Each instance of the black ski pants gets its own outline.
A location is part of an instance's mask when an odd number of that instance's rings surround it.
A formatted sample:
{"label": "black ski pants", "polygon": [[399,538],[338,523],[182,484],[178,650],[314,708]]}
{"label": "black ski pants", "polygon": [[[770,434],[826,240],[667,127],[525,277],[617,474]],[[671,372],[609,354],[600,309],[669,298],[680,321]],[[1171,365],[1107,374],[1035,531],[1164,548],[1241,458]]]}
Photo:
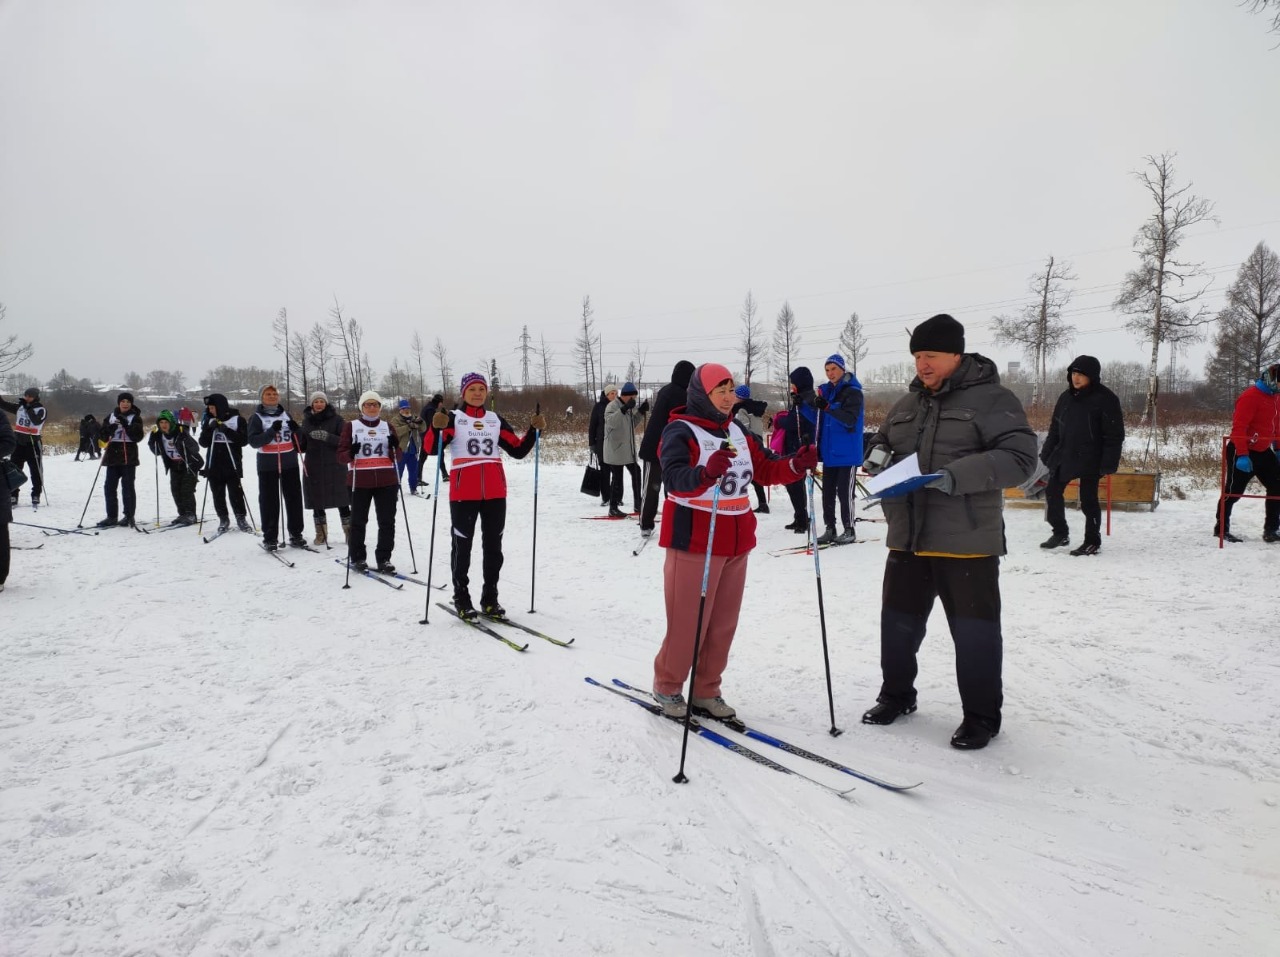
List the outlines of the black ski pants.
{"label": "black ski pants", "polygon": [[128,465],[111,465],[105,467],[104,494],[107,517],[111,519],[118,519],[120,515],[117,494],[118,489],[123,506],[123,517],[127,520],[133,520],[136,508],[136,493],[135,484],[136,464]]}
{"label": "black ski pants", "polygon": [[931,557],[895,550],[888,552],[882,591],[881,642],[882,687],[878,700],[909,705],[916,701],[917,654],[925,636],[927,622],[936,597],[941,599],[955,647],[957,683],[965,716],[980,719],[995,731],[1000,729],[1002,702],[1002,659],[1001,606],[997,557],[963,558]]}
{"label": "black ski pants", "polygon": [[481,602],[496,602],[500,572],[503,565],[502,539],[505,526],[506,498],[502,499],[451,501],[450,508],[452,529],[451,540],[451,564],[455,601],[463,598],[470,599],[469,574],[476,522],[480,519],[481,531],[483,584]]}
{"label": "black ski pants", "polygon": [[258,472],[259,500],[263,538],[265,542],[279,541],[280,498],[283,494],[289,538],[302,537],[304,530],[304,514],[299,469],[293,468],[277,472]]}
{"label": "black ski pants", "polygon": [[844,528],[853,528],[852,509],[853,466],[832,466],[824,465],[822,483],[823,519],[825,527],[835,527],[837,498],[839,501],[840,516]]}
{"label": "black ski pants", "polygon": [[179,514],[196,516],[196,499],[197,477],[195,473],[185,468],[175,468],[169,470],[169,483],[172,497]]}
{"label": "black ski pants", "polygon": [[804,527],[808,528],[808,511],[806,497],[806,480],[802,478],[785,486],[789,498],[793,509],[794,522],[803,523]]}
{"label": "black ski pants", "polygon": [[660,494],[662,483],[661,467],[657,462],[645,461],[642,485],[643,493],[639,523],[642,530],[652,530],[655,524],[656,515],[660,502]]}
{"label": "black ski pants", "polygon": [[[11,462],[15,465],[21,467],[25,465],[31,484],[31,493],[33,501],[38,500],[43,491],[43,464],[41,460],[39,447],[34,443],[28,444],[18,443],[11,457]],[[19,496],[19,490],[13,490],[12,495],[13,501],[17,503]]]}
{"label": "black ski pants", "polygon": [[[1080,509],[1085,518],[1084,543],[1101,546],[1101,509],[1099,497],[1100,475],[1078,477],[1079,501]],[[1045,518],[1055,534],[1069,537],[1069,528],[1065,513],[1065,490],[1072,478],[1062,477],[1055,471],[1045,490],[1046,511]]]}
{"label": "black ski pants", "polygon": [[371,503],[375,509],[378,527],[377,542],[375,548],[375,560],[380,564],[389,561],[395,544],[395,527],[399,485],[374,488],[355,488],[352,493],[352,505],[350,513],[349,544],[350,559],[354,562],[367,561],[366,533]]}
{"label": "black ski pants", "polygon": [[[1259,480],[1268,496],[1280,496],[1280,458],[1270,449],[1261,452],[1250,451],[1249,456],[1253,466],[1253,472],[1244,472],[1235,467],[1237,455],[1233,442],[1227,444],[1227,484],[1225,501],[1220,503],[1224,515],[1225,527],[1224,532],[1230,530],[1231,514],[1239,495],[1243,494],[1255,477]],[[1264,532],[1280,532],[1280,499],[1272,498],[1265,501],[1264,516]]]}
{"label": "black ski pants", "polygon": [[231,503],[231,507],[237,518],[244,518],[247,511],[247,506],[239,476],[227,477],[211,475],[207,478],[209,490],[212,494],[215,510],[220,519],[225,522],[229,520],[227,504],[227,498],[229,492]]}
{"label": "black ski pants", "polygon": [[8,521],[0,520],[0,584],[5,584],[10,570],[11,552],[9,525]]}
{"label": "black ski pants", "polygon": [[624,467],[629,474],[631,481],[634,507],[632,511],[639,512],[641,505],[641,475],[639,467],[636,463],[629,463],[624,465],[605,465],[609,478],[609,497],[610,505],[616,509],[620,509],[624,494],[623,471]]}
{"label": "black ski pants", "polygon": [[91,459],[98,459],[100,451],[94,439],[90,437],[82,436],[80,439],[78,449],[75,457],[75,461],[80,461],[81,455],[87,455]]}

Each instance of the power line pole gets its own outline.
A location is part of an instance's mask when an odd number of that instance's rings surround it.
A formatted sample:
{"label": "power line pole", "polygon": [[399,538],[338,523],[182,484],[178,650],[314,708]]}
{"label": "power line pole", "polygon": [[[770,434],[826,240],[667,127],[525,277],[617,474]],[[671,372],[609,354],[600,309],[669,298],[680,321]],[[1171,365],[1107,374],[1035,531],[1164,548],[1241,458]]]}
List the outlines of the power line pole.
{"label": "power line pole", "polygon": [[531,350],[530,337],[526,324],[522,329],[521,340],[521,348],[522,358],[521,362],[522,370],[522,388],[527,389],[529,385],[529,358]]}

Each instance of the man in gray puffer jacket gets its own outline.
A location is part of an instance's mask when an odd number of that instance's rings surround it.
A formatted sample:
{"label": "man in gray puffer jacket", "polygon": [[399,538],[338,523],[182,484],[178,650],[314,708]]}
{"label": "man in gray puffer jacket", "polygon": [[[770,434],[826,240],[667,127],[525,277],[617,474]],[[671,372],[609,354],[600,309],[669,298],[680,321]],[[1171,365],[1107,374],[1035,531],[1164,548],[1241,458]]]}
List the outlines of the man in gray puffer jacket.
{"label": "man in gray puffer jacket", "polygon": [[873,473],[916,452],[922,474],[940,473],[928,486],[901,497],[883,499],[889,552],[884,576],[881,627],[882,688],[876,705],[863,715],[864,724],[887,724],[916,710],[916,658],[935,597],[941,598],[956,649],[956,672],[965,717],[950,742],[959,749],[981,749],[1000,730],[1002,701],[1002,647],[998,561],[1006,551],[1003,520],[1003,489],[1023,483],[1036,469],[1037,439],[1015,394],[1000,385],[994,362],[978,354],[964,352],[964,328],[955,318],[941,313],[916,326],[909,342],[918,373],[907,394],[894,405],[869,446],[865,468]]}

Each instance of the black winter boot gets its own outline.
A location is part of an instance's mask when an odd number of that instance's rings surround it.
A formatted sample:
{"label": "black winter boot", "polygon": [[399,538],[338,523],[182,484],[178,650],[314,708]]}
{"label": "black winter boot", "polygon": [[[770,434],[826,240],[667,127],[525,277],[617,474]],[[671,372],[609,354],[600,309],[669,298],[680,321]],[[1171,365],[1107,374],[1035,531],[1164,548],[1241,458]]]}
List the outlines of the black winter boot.
{"label": "black winter boot", "polygon": [[1070,543],[1070,538],[1069,533],[1062,533],[1054,532],[1047,540],[1041,543],[1040,547],[1044,549],[1052,549],[1065,546]]}

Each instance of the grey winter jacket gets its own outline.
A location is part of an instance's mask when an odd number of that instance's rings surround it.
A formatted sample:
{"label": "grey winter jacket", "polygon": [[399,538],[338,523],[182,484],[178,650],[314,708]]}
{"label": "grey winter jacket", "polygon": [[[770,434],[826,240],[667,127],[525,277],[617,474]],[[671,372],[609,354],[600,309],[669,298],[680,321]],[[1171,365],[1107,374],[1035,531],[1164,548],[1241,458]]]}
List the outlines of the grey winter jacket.
{"label": "grey winter jacket", "polygon": [[952,556],[1002,556],[1006,551],[1003,520],[1003,489],[1025,482],[1036,467],[1037,439],[1015,394],[1000,385],[995,363],[977,353],[965,354],[955,374],[935,393],[929,392],[918,378],[911,383],[909,394],[894,404],[867,449],[885,445],[892,451],[894,463],[918,452],[921,472],[928,473],[945,469],[955,480],[954,494],[947,495],[936,489],[922,489],[904,497],[883,500],[882,507],[888,523],[887,546],[892,549]]}
{"label": "grey winter jacket", "polygon": [[625,404],[620,396],[607,403],[604,414],[603,462],[608,465],[623,465],[632,464],[637,461],[637,446],[635,434],[635,400]]}

